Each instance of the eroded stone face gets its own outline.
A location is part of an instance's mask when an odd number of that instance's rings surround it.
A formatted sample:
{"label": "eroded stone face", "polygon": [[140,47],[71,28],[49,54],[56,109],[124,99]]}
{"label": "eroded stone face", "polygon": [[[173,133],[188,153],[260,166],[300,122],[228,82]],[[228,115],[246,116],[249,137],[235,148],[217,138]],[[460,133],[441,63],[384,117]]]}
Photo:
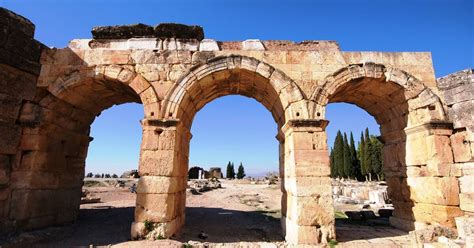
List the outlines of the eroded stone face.
{"label": "eroded stone face", "polygon": [[[239,94],[256,99],[269,110],[278,126],[277,137],[280,143],[280,175],[283,181],[282,224],[288,242],[296,244],[324,243],[335,238],[328,150],[326,134],[325,106],[332,102],[346,102],[358,105],[373,115],[381,126],[388,191],[395,207],[392,224],[407,229],[434,224],[453,226],[455,216],[474,212],[471,186],[473,145],[472,124],[472,70],[439,80],[437,88],[430,53],[343,52],[334,41],[308,41],[304,42],[247,40],[243,41],[222,42],[204,38],[203,28],[164,24],[154,28],[144,25],[98,28],[93,31],[94,40],[72,40],[67,48],[59,49],[44,48],[40,55],[41,45],[32,38],[33,25],[21,18],[0,8],[0,23],[6,23],[7,31],[13,29],[22,34],[2,43],[0,61],[0,84],[0,97],[3,108],[0,117],[0,227],[7,227],[16,221],[26,229],[74,221],[80,201],[74,198],[80,191],[88,145],[90,125],[102,111],[116,104],[139,101],[144,107],[143,131],[140,156],[138,194],[132,233],[133,238],[169,237],[178,232],[184,223],[186,178],[189,156],[190,131],[194,115],[208,103],[221,96]],[[144,230],[144,221],[152,222],[152,230]],[[19,58],[10,56],[13,50],[20,54]]]}

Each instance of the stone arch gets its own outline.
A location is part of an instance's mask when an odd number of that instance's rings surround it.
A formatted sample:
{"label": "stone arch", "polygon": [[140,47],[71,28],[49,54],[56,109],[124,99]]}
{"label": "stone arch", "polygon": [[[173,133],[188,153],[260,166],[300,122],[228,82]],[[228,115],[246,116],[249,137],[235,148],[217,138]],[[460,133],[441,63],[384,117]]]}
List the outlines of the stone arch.
{"label": "stone arch", "polygon": [[[132,238],[138,238],[151,234],[144,234],[144,221],[153,221],[156,232],[165,237],[169,237],[178,232],[184,225],[187,173],[189,157],[190,130],[194,115],[207,103],[219,97],[232,94],[238,94],[253,98],[263,104],[271,113],[279,128],[277,137],[279,144],[280,175],[283,179],[282,188],[282,225],[286,240],[295,244],[311,244],[326,242],[334,237],[334,224],[330,183],[328,176],[329,167],[327,159],[319,160],[317,156],[321,154],[327,154],[327,147],[319,140],[325,140],[325,134],[320,134],[325,126],[324,122],[310,119],[310,109],[314,104],[307,100],[296,83],[282,72],[268,64],[251,57],[232,55],[210,59],[206,63],[194,66],[181,76],[163,99],[159,118],[150,118],[143,122],[144,134],[139,172],[141,176],[137,190],[137,206],[135,210],[135,221],[132,225]],[[159,199],[172,209],[153,205],[154,199]],[[156,189],[149,185],[176,185],[172,188]]]}
{"label": "stone arch", "polygon": [[[12,188],[21,192],[26,191],[15,198],[19,205],[11,212],[18,224],[27,229],[71,222],[75,220],[79,210],[85,165],[89,144],[94,139],[90,135],[90,127],[95,118],[104,110],[118,104],[133,102],[142,103],[145,110],[145,116],[151,116],[159,111],[159,100],[154,89],[149,82],[138,73],[134,71],[133,66],[104,65],[104,66],[83,67],[72,71],[56,71],[47,73],[39,76],[45,78],[55,76],[55,80],[48,84],[38,88],[34,101],[24,101],[18,121],[23,127],[19,145],[18,160],[13,170],[17,178],[12,184]],[[38,201],[38,199],[49,199],[46,201]]]}
{"label": "stone arch", "polygon": [[[179,119],[185,124],[190,127],[193,118],[196,112],[200,110],[204,105],[216,98],[227,95],[234,94],[238,94],[253,98],[260,102],[271,112],[274,119],[281,128],[287,118],[306,118],[309,114],[307,108],[301,107],[301,104],[307,103],[302,92],[294,81],[281,71],[264,62],[251,57],[236,55],[230,55],[213,58],[206,63],[196,65],[191,68],[182,76],[178,80],[173,86],[163,101],[161,117],[167,119]],[[298,108],[297,104],[291,108],[294,103],[300,103]]]}
{"label": "stone arch", "polygon": [[145,78],[134,70],[133,66],[113,65],[100,65],[102,66],[89,67],[85,70],[77,70],[59,77],[46,88],[50,93],[59,99],[95,115],[108,108],[114,105],[129,102],[133,102],[142,103],[145,109],[145,116],[154,116],[154,113],[158,111],[159,107],[159,99],[154,88]]}
{"label": "stone arch", "polygon": [[[330,102],[337,102],[342,101],[340,96],[345,97],[342,92],[347,88],[356,86],[364,82],[368,84],[372,83],[371,87],[386,87],[388,92],[379,92],[375,94],[373,92],[382,90],[379,88],[370,92],[364,92],[364,95],[356,96],[360,99],[353,98],[350,102],[366,110],[376,118],[377,122],[384,121],[377,117],[381,112],[377,109],[377,104],[381,104],[384,102],[392,102],[399,104],[406,102],[409,110],[415,110],[423,108],[428,109],[430,120],[435,120],[446,121],[447,117],[442,106],[440,99],[431,89],[427,87],[417,78],[402,70],[381,64],[371,63],[349,65],[327,76],[323,81],[322,85],[316,88],[309,98],[317,104],[313,114],[315,117],[325,119],[324,107]],[[409,125],[414,125],[429,121],[426,119],[417,119],[415,115],[409,119]],[[378,101],[369,103],[361,101],[362,97],[366,100],[371,97],[376,97]],[[386,99],[384,100],[380,98],[385,96],[398,98]],[[378,109],[382,109],[380,105]]]}
{"label": "stone arch", "polygon": [[[388,192],[396,209],[390,221],[392,225],[405,230],[411,230],[431,224],[439,224],[454,227],[454,217],[460,215],[458,194],[459,190],[458,179],[448,172],[452,170],[453,158],[449,136],[452,132],[452,125],[449,121],[439,97],[421,81],[403,70],[375,63],[365,63],[347,66],[327,76],[320,87],[315,90],[309,99],[315,102],[316,106],[313,115],[320,119],[325,119],[325,108],[328,103],[337,102],[345,102],[354,104],[365,110],[375,118],[380,127],[381,139],[384,144],[383,156],[384,166],[384,173],[388,186]],[[429,192],[422,189],[430,189]]]}

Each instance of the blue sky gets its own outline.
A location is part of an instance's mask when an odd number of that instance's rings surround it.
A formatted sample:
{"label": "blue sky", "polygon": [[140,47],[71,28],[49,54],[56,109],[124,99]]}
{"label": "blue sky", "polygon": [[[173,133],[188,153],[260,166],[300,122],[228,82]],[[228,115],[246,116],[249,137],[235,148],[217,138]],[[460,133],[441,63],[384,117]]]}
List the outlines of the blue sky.
{"label": "blue sky", "polygon": [[[431,51],[437,78],[474,65],[473,37],[473,1],[450,0],[398,1],[391,0],[343,1],[251,1],[247,0],[205,1],[126,1],[84,0],[80,1],[54,0],[0,0],[0,6],[10,9],[28,18],[36,24],[36,38],[48,46],[65,47],[69,40],[76,38],[90,38],[92,26],[143,23],[154,25],[163,22],[175,22],[200,25],[204,27],[206,37],[221,40],[243,40],[253,38],[268,40],[277,39],[300,41],[305,40],[337,40],[344,51]],[[237,164],[242,161],[250,174],[278,169],[278,146],[275,138],[276,126],[269,112],[253,99],[237,96],[230,96],[215,100],[207,105],[197,115],[194,122],[190,156],[192,165],[223,166],[230,160]],[[139,104],[124,104],[107,110],[93,123],[91,134],[95,139],[90,145],[86,171],[119,173],[124,170],[137,167],[139,145],[141,138],[139,121],[144,115]],[[361,130],[368,125],[372,133],[378,133],[378,127],[373,119],[366,112],[348,104],[330,104],[327,111],[327,117],[331,122],[328,128],[329,144],[333,141],[336,130],[355,131],[357,139]]]}

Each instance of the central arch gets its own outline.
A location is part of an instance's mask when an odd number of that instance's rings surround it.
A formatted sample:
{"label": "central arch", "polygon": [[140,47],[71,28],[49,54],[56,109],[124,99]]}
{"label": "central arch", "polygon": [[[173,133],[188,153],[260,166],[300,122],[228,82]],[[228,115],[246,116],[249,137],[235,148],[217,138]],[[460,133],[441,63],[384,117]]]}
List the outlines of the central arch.
{"label": "central arch", "polygon": [[[231,55],[210,59],[206,63],[194,66],[182,75],[162,101],[161,110],[157,118],[148,118],[143,121],[144,136],[139,172],[142,176],[139,182],[135,222],[132,226],[132,236],[140,236],[140,229],[143,222],[148,221],[155,223],[155,231],[164,237],[169,237],[178,232],[184,224],[185,194],[189,156],[189,144],[192,136],[190,132],[194,116],[206,104],[219,97],[236,94],[254,98],[269,110],[278,126],[277,135],[279,142],[280,176],[283,180],[282,185],[282,224],[286,240],[292,243],[311,244],[328,241],[334,237],[334,223],[330,185],[328,178],[329,174],[329,161],[325,159],[319,161],[318,152],[327,155],[327,148],[320,140],[325,140],[325,134],[319,135],[325,124],[315,120],[310,120],[310,107],[315,105],[307,100],[297,84],[282,72],[266,63],[250,57]],[[167,184],[166,189],[158,190],[152,185]],[[157,201],[166,204],[159,211],[156,207]]]}
{"label": "central arch", "polygon": [[300,101],[304,99],[303,94],[295,82],[283,73],[268,64],[253,58],[244,56],[234,56],[217,57],[210,60],[205,64],[194,66],[178,80],[164,100],[161,114],[163,118],[173,118],[181,120],[183,124],[189,127],[196,112],[200,110],[204,105],[216,98],[227,95],[237,94],[253,98],[263,104],[271,113],[276,123],[282,128],[286,118],[285,113],[290,104]]}

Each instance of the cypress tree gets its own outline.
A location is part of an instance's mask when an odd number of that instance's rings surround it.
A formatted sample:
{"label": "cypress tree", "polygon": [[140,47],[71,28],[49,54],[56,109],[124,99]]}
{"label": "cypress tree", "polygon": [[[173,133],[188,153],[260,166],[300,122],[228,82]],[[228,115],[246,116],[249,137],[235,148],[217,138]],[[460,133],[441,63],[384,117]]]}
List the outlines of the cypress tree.
{"label": "cypress tree", "polygon": [[236,174],[235,171],[234,167],[234,163],[232,161],[231,166],[231,178],[234,179],[235,179]]}
{"label": "cypress tree", "polygon": [[371,146],[372,150],[371,155],[371,167],[372,165],[371,171],[377,176],[377,180],[379,180],[383,179],[383,162],[382,153],[383,145],[377,138],[372,136],[371,139]]}
{"label": "cypress tree", "polygon": [[350,178],[352,176],[351,173],[352,164],[351,161],[351,153],[350,148],[348,142],[347,135],[348,134],[344,133],[343,144],[343,161],[344,171],[344,175],[346,178]]}
{"label": "cypress tree", "polygon": [[355,144],[352,132],[350,134],[350,146],[351,164],[351,168],[352,166],[351,173],[351,177],[355,178],[356,179],[360,178],[360,166],[359,161],[357,157],[357,153],[356,151]]}
{"label": "cypress tree", "polygon": [[370,139],[370,136],[368,128],[366,128],[365,131],[364,153],[364,164],[363,173],[370,182],[371,180],[371,165],[372,147]]}
{"label": "cypress tree", "polygon": [[231,168],[232,170],[231,166],[231,162],[229,161],[227,166],[226,173],[226,178],[232,178],[232,175]]}
{"label": "cypress tree", "polygon": [[365,162],[365,141],[364,132],[360,132],[359,151],[359,158],[360,168],[360,172],[362,179],[363,180],[367,181],[367,176]]}
{"label": "cypress tree", "polygon": [[238,168],[237,177],[238,179],[242,179],[246,176],[244,170],[244,166],[243,168],[242,162],[241,162]]}
{"label": "cypress tree", "polygon": [[344,177],[344,166],[343,147],[344,147],[342,134],[339,130],[336,136],[334,151],[334,166],[336,177]]}
{"label": "cypress tree", "polygon": [[[331,178],[335,178],[334,162],[334,150],[335,149],[331,148],[330,155],[330,174]],[[334,145],[333,146],[334,148]]]}

